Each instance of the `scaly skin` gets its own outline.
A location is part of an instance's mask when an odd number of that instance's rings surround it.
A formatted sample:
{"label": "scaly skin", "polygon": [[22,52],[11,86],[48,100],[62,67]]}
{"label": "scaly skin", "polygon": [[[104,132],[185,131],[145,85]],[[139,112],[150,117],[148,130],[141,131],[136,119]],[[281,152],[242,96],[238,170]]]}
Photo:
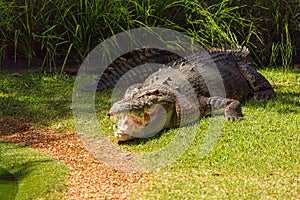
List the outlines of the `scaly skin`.
{"label": "scaly skin", "polygon": [[[137,137],[150,137],[162,129],[165,128],[184,126],[194,122],[201,117],[211,114],[213,110],[223,109],[226,119],[230,121],[238,121],[243,119],[240,102],[252,98],[256,100],[275,99],[275,93],[269,82],[250,65],[247,58],[249,52],[244,47],[243,49],[219,51],[221,50],[209,52],[209,59],[201,51],[184,59],[180,58],[154,73],[146,79],[144,83],[131,86],[125,93],[124,98],[113,105],[109,113],[111,119],[116,120],[118,124],[118,128],[115,132],[115,138],[119,141],[125,141]],[[226,97],[222,95],[222,91],[219,86],[213,83],[210,87],[216,92],[214,96],[210,96],[211,91],[206,83],[213,82],[218,72],[221,76],[225,89]],[[214,71],[212,65],[212,60],[219,71]]]}
{"label": "scaly skin", "polygon": [[[142,49],[138,49],[131,52],[125,54],[121,56],[112,62],[104,72],[100,79],[97,83],[88,86],[82,89],[84,91],[101,91],[109,88],[113,88],[120,79],[124,74],[138,66],[145,64],[154,63],[166,64],[176,60],[180,58],[179,56],[171,52],[163,50],[153,49],[149,49],[146,48]],[[136,79],[145,80],[148,76],[152,74],[158,70],[157,66],[145,67],[143,71],[137,71],[133,76],[135,77],[128,77],[128,79],[132,78]]]}

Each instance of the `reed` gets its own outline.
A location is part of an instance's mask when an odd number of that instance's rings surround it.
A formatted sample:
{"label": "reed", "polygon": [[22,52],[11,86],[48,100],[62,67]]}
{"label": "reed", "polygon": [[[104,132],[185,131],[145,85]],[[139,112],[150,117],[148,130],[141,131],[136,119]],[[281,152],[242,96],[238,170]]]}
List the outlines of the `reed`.
{"label": "reed", "polygon": [[137,27],[163,27],[178,30],[190,36],[206,47],[219,47],[219,48],[240,46],[244,45],[249,47],[256,62],[260,66],[277,66],[282,65],[286,67],[292,66],[292,57],[300,55],[300,2],[295,0],[260,1],[256,0],[241,0],[237,1],[229,0],[218,1],[190,0],[168,0],[164,1],[156,0],[112,0],[108,1],[102,0],[54,0],[48,1],[42,0],[21,0],[9,1],[0,1],[0,61],[4,59],[27,59],[29,66],[33,59],[41,59],[41,69],[46,67],[51,69],[59,66],[63,68],[70,63],[74,62],[79,65],[92,49],[101,42],[114,34]]}

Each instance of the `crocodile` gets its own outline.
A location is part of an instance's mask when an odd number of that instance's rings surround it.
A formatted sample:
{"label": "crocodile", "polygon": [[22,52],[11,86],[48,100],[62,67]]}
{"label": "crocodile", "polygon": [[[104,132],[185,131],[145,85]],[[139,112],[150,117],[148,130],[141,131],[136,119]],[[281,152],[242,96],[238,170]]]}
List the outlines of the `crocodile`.
{"label": "crocodile", "polygon": [[[122,55],[112,62],[106,69],[103,73],[100,79],[95,82],[94,84],[90,84],[80,90],[87,92],[94,91],[102,91],[106,89],[113,88],[124,75],[131,70],[138,66],[142,66],[142,65],[151,63],[162,64],[167,64],[179,59],[180,56],[170,51],[152,48],[140,48],[129,52]],[[135,70],[133,76],[135,76],[134,79],[138,79],[140,81],[144,80],[150,75],[157,71],[161,67],[158,65],[153,65],[150,67],[146,67],[142,70]],[[128,76],[128,80],[131,84],[132,81]]]}
{"label": "crocodile", "polygon": [[[203,117],[211,115],[215,110],[222,110],[225,116],[227,121],[239,121],[244,119],[241,108],[241,103],[251,98],[258,101],[273,99],[277,96],[269,81],[252,66],[249,57],[249,50],[243,46],[243,48],[220,50],[215,50],[208,52],[208,56],[201,51],[183,58],[172,55],[173,57],[162,62],[169,62],[159,69],[146,77],[144,82],[131,85],[125,92],[123,98],[113,104],[108,114],[111,120],[117,124],[117,128],[114,129],[114,135],[116,140],[120,142],[138,138],[151,137],[163,129],[168,128],[174,128],[188,125],[195,122]],[[222,93],[222,86],[211,84],[218,72],[223,82],[223,87],[225,94]],[[165,56],[165,58],[170,57],[169,53],[162,55],[158,54],[160,58]],[[97,89],[104,89],[99,81]],[[147,62],[148,55],[143,57],[143,62]],[[149,62],[156,62],[155,57]],[[212,70],[215,65],[217,70]]]}

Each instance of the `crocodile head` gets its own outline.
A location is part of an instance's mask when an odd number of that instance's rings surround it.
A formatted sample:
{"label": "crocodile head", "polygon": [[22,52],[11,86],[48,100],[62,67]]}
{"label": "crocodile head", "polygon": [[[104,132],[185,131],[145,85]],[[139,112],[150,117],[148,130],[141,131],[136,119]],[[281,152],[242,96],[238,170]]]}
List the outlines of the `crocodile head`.
{"label": "crocodile head", "polygon": [[171,122],[175,120],[176,114],[176,97],[172,91],[168,88],[162,85],[157,85],[145,86],[141,84],[137,84],[132,86],[127,89],[124,96],[122,100],[115,102],[112,106],[108,114],[111,120],[117,124],[117,128],[113,130],[116,141],[124,141],[129,140],[135,138],[142,138],[151,137],[164,128],[170,127]]}

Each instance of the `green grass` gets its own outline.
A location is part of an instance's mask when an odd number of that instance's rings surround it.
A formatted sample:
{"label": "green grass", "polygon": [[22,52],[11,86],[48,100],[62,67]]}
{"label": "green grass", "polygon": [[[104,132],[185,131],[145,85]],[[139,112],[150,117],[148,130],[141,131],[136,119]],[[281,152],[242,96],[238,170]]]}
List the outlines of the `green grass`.
{"label": "green grass", "polygon": [[54,74],[32,73],[27,73],[23,74],[23,77],[14,77],[9,73],[3,72],[0,77],[1,84],[0,85],[0,118],[7,117],[14,117],[22,118],[35,124],[37,128],[44,129],[49,128],[55,130],[56,132],[60,132],[73,129],[72,115],[71,110],[72,94],[72,90],[75,77],[71,76]]}
{"label": "green grass", "polygon": [[[200,128],[198,133],[190,148],[183,156],[170,166],[157,173],[153,174],[149,176],[149,182],[145,185],[141,186],[140,191],[144,191],[143,199],[208,199],[212,198],[235,199],[269,199],[273,198],[282,199],[296,199],[300,197],[300,173],[299,169],[300,163],[300,137],[299,133],[300,125],[300,75],[299,69],[295,72],[280,70],[261,70],[264,75],[272,82],[277,93],[277,99],[273,101],[256,102],[251,101],[246,102],[243,106],[243,111],[247,120],[235,123],[227,122],[225,123],[219,139],[215,145],[213,151],[204,157],[200,157],[199,153],[207,128],[210,118],[202,119],[200,123]],[[153,141],[143,144],[143,149],[151,150],[153,146],[159,145],[163,141],[166,136],[162,135]]]}
{"label": "green grass", "polygon": [[[260,71],[272,83],[277,94],[276,100],[259,102],[253,101],[248,101],[243,104],[242,108],[247,120],[235,123],[225,122],[219,138],[211,152],[203,157],[199,153],[210,122],[212,118],[202,118],[198,126],[181,128],[182,132],[198,128],[196,136],[188,150],[172,164],[157,172],[146,175],[148,182],[140,186],[137,192],[133,193],[133,198],[142,199],[201,199],[213,198],[236,199],[266,199],[270,198],[285,199],[295,199],[300,197],[300,173],[299,169],[300,163],[300,137],[299,133],[300,125],[300,72],[299,68],[289,69],[280,68],[278,69],[261,69]],[[8,117],[22,117],[31,122],[34,126],[54,130],[74,130],[71,106],[73,82],[75,78],[67,75],[45,74],[24,74],[22,78],[13,77],[8,73],[1,73],[0,78],[0,92],[1,118]],[[176,131],[171,129],[149,139],[136,140],[120,145],[121,148],[137,152],[151,152],[167,145],[173,138]],[[110,91],[96,93],[96,109],[101,127],[106,135],[113,139],[112,125],[105,113],[111,107]],[[0,164],[11,173],[16,173],[11,168],[2,165],[3,159]],[[23,159],[14,162],[22,163],[27,161]]]}
{"label": "green grass", "polygon": [[[9,178],[13,180],[11,182],[5,181],[4,184],[1,180],[0,189],[0,197],[6,197],[0,199],[5,199],[9,198],[14,199],[63,199],[63,192],[66,188],[66,178],[70,171],[67,167],[60,162],[42,153],[40,153],[32,149],[21,146],[0,141],[0,150],[1,154],[0,161],[1,169],[5,169],[7,175],[11,174]],[[2,174],[5,171],[1,170]],[[15,182],[16,178],[18,182]]]}
{"label": "green grass", "polygon": [[16,178],[10,172],[5,169],[1,167],[0,168],[0,199],[13,200],[14,200],[17,195],[18,189],[18,182]]}
{"label": "green grass", "polygon": [[[72,130],[73,126],[71,108],[71,99],[74,77],[62,75],[50,74],[28,73],[23,74],[23,77],[13,77],[10,73],[2,72],[0,75],[1,84],[0,85],[0,118],[21,118],[33,124],[35,128],[46,129],[51,129],[56,132],[60,132],[68,130]],[[16,195],[16,199],[35,199],[39,198],[46,199],[61,199],[65,188],[66,180],[69,170],[66,166],[46,155],[25,147],[15,145],[7,143],[0,142],[0,166],[9,171],[18,180],[17,191],[15,191],[14,184],[1,184],[0,189],[0,198],[5,194],[7,200],[7,194]],[[11,193],[8,192],[8,188],[11,188]]]}

